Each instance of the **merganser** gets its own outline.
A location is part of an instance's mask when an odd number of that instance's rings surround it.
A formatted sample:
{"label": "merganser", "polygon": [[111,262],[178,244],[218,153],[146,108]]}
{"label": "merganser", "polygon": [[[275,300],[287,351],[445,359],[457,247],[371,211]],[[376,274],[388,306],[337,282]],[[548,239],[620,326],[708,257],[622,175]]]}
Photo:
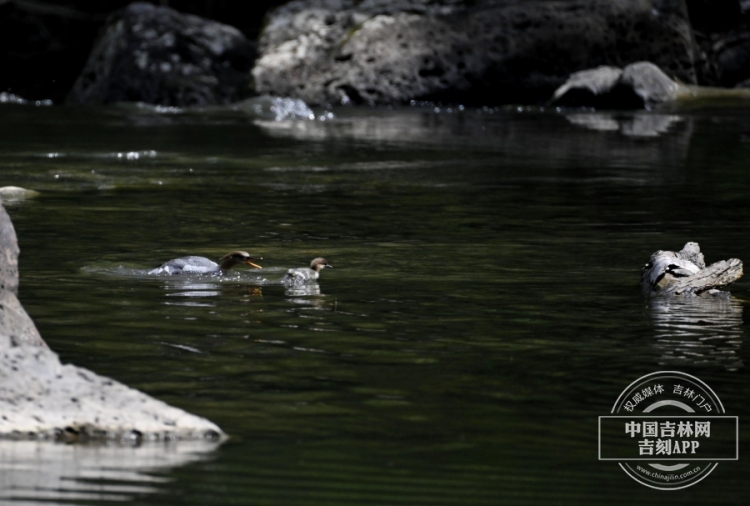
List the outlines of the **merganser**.
{"label": "merganser", "polygon": [[310,267],[294,268],[288,270],[282,279],[283,283],[287,285],[300,285],[319,279],[319,271],[325,268],[332,268],[333,266],[328,263],[326,259],[318,257],[311,261]]}
{"label": "merganser", "polygon": [[193,274],[224,274],[229,270],[239,264],[245,264],[258,269],[262,267],[250,261],[253,260],[262,260],[262,257],[252,257],[247,252],[241,251],[233,251],[222,257],[217,263],[207,258],[198,256],[190,256],[173,259],[149,271],[148,274],[154,275],[159,274],[168,274],[170,275],[188,273]]}

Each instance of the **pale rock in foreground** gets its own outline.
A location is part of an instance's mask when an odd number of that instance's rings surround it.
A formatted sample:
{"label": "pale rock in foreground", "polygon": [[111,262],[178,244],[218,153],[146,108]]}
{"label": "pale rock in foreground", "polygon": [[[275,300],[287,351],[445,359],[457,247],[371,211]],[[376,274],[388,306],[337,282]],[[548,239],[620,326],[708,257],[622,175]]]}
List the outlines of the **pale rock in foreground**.
{"label": "pale rock in foreground", "polygon": [[126,439],[141,440],[188,439],[219,437],[222,433],[218,426],[207,420],[185,412],[113,380],[76,366],[61,364],[57,355],[47,348],[24,346],[13,346],[8,336],[0,336],[0,419],[0,435],[21,438],[30,437],[85,440],[90,439]]}

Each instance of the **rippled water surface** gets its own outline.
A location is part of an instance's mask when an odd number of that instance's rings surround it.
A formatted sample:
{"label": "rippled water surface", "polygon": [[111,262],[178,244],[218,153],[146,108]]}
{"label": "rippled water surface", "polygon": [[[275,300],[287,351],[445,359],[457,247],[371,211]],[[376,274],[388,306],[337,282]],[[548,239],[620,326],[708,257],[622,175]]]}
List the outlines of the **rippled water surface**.
{"label": "rippled water surface", "polygon": [[[689,240],[699,242],[709,262],[732,257],[750,261],[750,115],[730,111],[617,114],[531,110],[340,110],[311,121],[262,121],[240,111],[157,111],[130,106],[105,109],[0,107],[0,186],[13,185],[40,191],[38,198],[6,202],[21,245],[21,299],[49,344],[65,361],[88,368],[218,423],[231,437],[226,443],[81,447],[28,442],[0,444],[0,499],[32,504],[426,504],[743,504],[748,497],[746,458],[721,464],[707,480],[685,491],[658,492],[636,484],[612,462],[597,461],[597,416],[608,414],[621,391],[639,376],[659,370],[681,370],[700,377],[719,395],[729,414],[740,416],[740,441],[749,440],[742,421],[748,410],[747,282],[736,283],[731,300],[645,300],[637,286],[640,269],[655,249],[679,249]],[[263,271],[239,269],[227,278],[147,276],[144,271],[172,257],[194,254],[217,258],[236,248],[264,257]],[[317,284],[293,291],[277,283],[286,268],[305,265],[318,255],[332,263]]]}

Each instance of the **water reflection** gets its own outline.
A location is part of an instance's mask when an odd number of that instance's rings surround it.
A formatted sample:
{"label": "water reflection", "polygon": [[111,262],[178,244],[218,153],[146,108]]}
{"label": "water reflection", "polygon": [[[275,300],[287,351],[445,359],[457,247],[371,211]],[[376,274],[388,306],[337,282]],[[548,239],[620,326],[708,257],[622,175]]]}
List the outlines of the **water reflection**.
{"label": "water reflection", "polygon": [[303,296],[312,296],[321,295],[320,287],[318,283],[314,282],[305,285],[297,286],[287,286],[285,289],[285,295],[292,297]]}
{"label": "water reflection", "polygon": [[585,113],[587,114],[570,114],[565,117],[569,122],[575,125],[598,131],[618,131],[625,136],[642,137],[656,137],[668,132],[673,125],[683,120],[683,118],[675,115],[643,114],[620,117],[610,114]]}
{"label": "water reflection", "polygon": [[[687,159],[693,128],[693,118],[685,116],[657,114],[647,112],[625,113],[614,115],[591,112],[576,112],[572,113],[545,111],[522,112],[500,111],[491,114],[475,111],[447,114],[416,109],[387,114],[370,111],[366,115],[359,111],[340,110],[333,121],[271,121],[257,120],[253,123],[271,137],[288,138],[305,141],[323,141],[332,140],[395,143],[417,143],[442,149],[453,147],[487,149],[525,158],[532,152],[538,158],[553,160],[574,160],[578,166],[586,165],[611,167],[618,164],[626,165],[630,168],[651,165],[672,167]],[[659,143],[623,143],[623,137],[642,139],[659,138]],[[586,127],[570,131],[570,124]],[[601,135],[612,130],[620,135]]]}
{"label": "water reflection", "polygon": [[22,501],[29,504],[62,504],[51,501],[62,501],[69,505],[71,501],[127,501],[143,495],[160,492],[160,485],[172,480],[160,475],[174,468],[209,459],[220,443],[213,441],[185,441],[163,444],[146,444],[136,447],[125,447],[117,445],[71,445],[34,441],[0,441],[0,500]]}
{"label": "water reflection", "polygon": [[654,346],[660,355],[659,364],[677,367],[686,366],[719,366],[733,371],[744,366],[740,354],[742,341],[743,309],[739,301],[730,297],[713,297],[707,296],[686,298],[670,297],[652,297],[649,303],[654,329],[655,342]]}
{"label": "water reflection", "polygon": [[215,283],[198,282],[187,280],[167,283],[164,285],[164,289],[170,291],[165,295],[168,297],[196,297],[200,298],[205,297],[213,297],[221,295],[221,291],[217,289],[220,286]]}
{"label": "water reflection", "polygon": [[215,276],[197,275],[193,277],[180,275],[178,280],[173,277],[159,276],[166,279],[162,288],[167,292],[166,297],[176,297],[185,298],[185,300],[173,300],[164,303],[168,305],[201,306],[214,306],[215,302],[208,302],[202,303],[194,299],[212,298],[222,296],[226,288],[238,286],[244,286],[251,295],[257,295],[262,294],[262,285],[266,282],[265,278],[257,277],[243,273],[231,273],[224,276]]}

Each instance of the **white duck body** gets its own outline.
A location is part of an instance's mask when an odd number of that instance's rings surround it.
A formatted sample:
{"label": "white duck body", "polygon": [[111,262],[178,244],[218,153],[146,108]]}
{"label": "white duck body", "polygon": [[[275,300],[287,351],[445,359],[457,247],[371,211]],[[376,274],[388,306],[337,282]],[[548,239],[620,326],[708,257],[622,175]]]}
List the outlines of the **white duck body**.
{"label": "white duck body", "polygon": [[319,277],[319,271],[325,268],[330,268],[334,267],[324,259],[319,257],[311,261],[310,267],[293,268],[288,270],[282,279],[283,283],[287,285],[302,285],[317,280]]}
{"label": "white duck body", "polygon": [[148,274],[153,275],[166,274],[170,275],[183,274],[222,274],[239,264],[245,264],[255,268],[262,268],[250,261],[252,260],[263,260],[258,257],[251,257],[247,252],[241,251],[235,251],[226,255],[220,259],[220,263],[215,262],[207,258],[198,256],[189,256],[173,259],[149,271]]}

